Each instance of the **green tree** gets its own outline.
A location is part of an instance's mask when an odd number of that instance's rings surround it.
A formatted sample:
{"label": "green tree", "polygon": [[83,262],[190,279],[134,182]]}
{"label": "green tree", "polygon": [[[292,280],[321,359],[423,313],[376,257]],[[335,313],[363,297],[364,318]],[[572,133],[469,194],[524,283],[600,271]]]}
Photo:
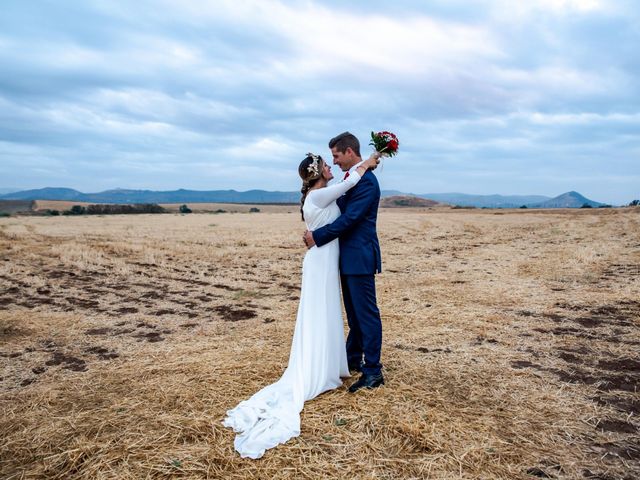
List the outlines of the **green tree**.
{"label": "green tree", "polygon": [[78,205],[74,205],[70,210],[71,214],[74,215],[80,215],[85,214],[86,210],[84,206]]}

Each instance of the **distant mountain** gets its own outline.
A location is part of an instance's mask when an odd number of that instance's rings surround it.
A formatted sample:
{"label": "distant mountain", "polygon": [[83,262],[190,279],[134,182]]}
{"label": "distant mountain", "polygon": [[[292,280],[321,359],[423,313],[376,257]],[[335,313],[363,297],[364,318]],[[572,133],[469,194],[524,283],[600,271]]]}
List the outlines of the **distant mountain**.
{"label": "distant mountain", "polygon": [[523,205],[528,205],[536,203],[541,203],[550,199],[550,197],[537,195],[528,195],[522,196],[514,195],[510,196],[496,195],[473,195],[461,193],[432,193],[430,194],[418,194],[419,197],[430,199],[443,203],[462,206],[471,206],[481,208],[518,208]]}
{"label": "distant mountain", "polygon": [[50,200],[85,201],[81,199],[84,194],[76,190],[67,188],[51,188],[47,187],[47,188],[14,192],[8,194],[0,195],[0,199],[15,200]]}
{"label": "distant mountain", "polygon": [[19,189],[13,188],[0,188],[0,195],[11,193],[19,191]]}
{"label": "distant mountain", "polygon": [[417,207],[432,207],[436,205],[440,205],[440,203],[432,200],[410,195],[395,195],[391,196],[383,197],[380,202],[380,207],[387,208]]}
{"label": "distant mountain", "polygon": [[396,190],[382,190],[381,193],[381,197],[399,196],[408,195],[414,195],[412,194],[407,194],[407,193]]}
{"label": "distant mountain", "polygon": [[300,192],[287,192],[256,190],[241,192],[233,190],[199,191],[182,189],[173,191],[131,190],[117,189],[91,194],[85,194],[85,201],[99,203],[223,203],[298,203],[300,199]]}
{"label": "distant mountain", "polygon": [[98,203],[126,204],[131,203],[298,203],[300,199],[300,192],[286,192],[255,190],[240,192],[233,190],[199,191],[182,189],[173,191],[134,190],[120,189],[109,190],[97,193],[83,193],[76,190],[65,188],[45,188],[36,190],[31,190],[0,195],[0,199],[23,200],[59,200]]}
{"label": "distant mountain", "polygon": [[[291,192],[256,190],[241,192],[234,190],[219,190],[207,191],[185,190],[163,191],[116,189],[95,193],[84,193],[68,188],[43,188],[0,195],[0,199],[11,200],[58,200],[97,203],[126,204],[131,203],[243,203],[247,204],[266,203],[294,204],[300,201],[300,192]],[[394,190],[386,190],[381,193],[383,198],[397,196],[412,196],[447,204],[483,208],[518,208],[524,205],[530,208],[578,208],[586,204],[596,208],[604,204],[586,198],[577,192],[568,192],[554,198],[537,195],[516,196],[488,195],[474,195],[459,193],[438,193],[414,195]]]}
{"label": "distant mountain", "polygon": [[527,206],[531,208],[579,208],[585,205],[595,208],[605,205],[605,204],[588,199],[579,193],[574,191],[570,191],[548,200]]}

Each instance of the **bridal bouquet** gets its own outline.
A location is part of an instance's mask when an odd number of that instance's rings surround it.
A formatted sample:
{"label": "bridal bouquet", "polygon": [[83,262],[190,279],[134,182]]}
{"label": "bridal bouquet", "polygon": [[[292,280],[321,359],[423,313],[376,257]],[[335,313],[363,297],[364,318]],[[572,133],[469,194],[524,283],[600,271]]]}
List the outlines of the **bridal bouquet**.
{"label": "bridal bouquet", "polygon": [[386,131],[382,131],[377,133],[371,132],[371,142],[368,144],[373,146],[375,150],[384,156],[392,157],[397,153],[399,145],[399,141],[396,135],[390,132]]}

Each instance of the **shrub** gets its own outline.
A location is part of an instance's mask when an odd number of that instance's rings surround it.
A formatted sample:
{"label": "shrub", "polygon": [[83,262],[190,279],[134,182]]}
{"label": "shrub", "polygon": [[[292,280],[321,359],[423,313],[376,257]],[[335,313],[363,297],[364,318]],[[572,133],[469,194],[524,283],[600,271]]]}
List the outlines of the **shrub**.
{"label": "shrub", "polygon": [[70,211],[72,215],[81,215],[86,213],[86,208],[83,206],[79,205],[75,205],[71,207]]}
{"label": "shrub", "polygon": [[526,209],[529,208],[525,205],[523,205],[518,208],[522,209]]}
{"label": "shrub", "polygon": [[86,214],[97,215],[122,214],[135,214],[158,213],[165,213],[166,211],[164,208],[156,204],[92,204],[87,207]]}
{"label": "shrub", "polygon": [[53,216],[58,216],[60,215],[60,211],[55,209],[47,209],[45,212],[46,215]]}
{"label": "shrub", "polygon": [[6,212],[0,212],[0,218],[3,217],[9,217],[11,216],[10,213]]}
{"label": "shrub", "polygon": [[636,199],[632,201],[629,204],[629,206],[640,206],[640,200]]}
{"label": "shrub", "polygon": [[84,206],[78,205],[73,205],[70,210],[62,211],[63,215],[80,215],[84,214],[88,211],[87,210]]}
{"label": "shrub", "polygon": [[151,204],[139,204],[133,205],[138,209],[142,211],[139,213],[166,213],[166,210],[164,208],[157,204],[149,203]]}
{"label": "shrub", "polygon": [[180,214],[181,213],[185,214],[192,213],[192,210],[185,204],[184,204],[179,207]]}
{"label": "shrub", "polygon": [[585,203],[579,208],[592,208],[592,206],[590,204],[586,203]]}
{"label": "shrub", "polygon": [[260,212],[260,209],[255,207],[251,207],[253,208],[250,208],[249,212],[252,213],[256,213]]}

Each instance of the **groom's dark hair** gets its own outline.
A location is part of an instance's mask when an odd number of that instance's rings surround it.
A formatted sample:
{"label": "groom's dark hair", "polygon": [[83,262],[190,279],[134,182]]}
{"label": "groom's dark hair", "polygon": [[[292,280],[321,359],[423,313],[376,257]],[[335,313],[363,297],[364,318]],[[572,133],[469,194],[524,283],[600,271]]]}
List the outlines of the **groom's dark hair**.
{"label": "groom's dark hair", "polygon": [[347,148],[351,148],[354,153],[360,158],[360,144],[356,136],[347,131],[340,134],[333,138],[329,142],[329,148],[335,148],[338,152],[345,153]]}

